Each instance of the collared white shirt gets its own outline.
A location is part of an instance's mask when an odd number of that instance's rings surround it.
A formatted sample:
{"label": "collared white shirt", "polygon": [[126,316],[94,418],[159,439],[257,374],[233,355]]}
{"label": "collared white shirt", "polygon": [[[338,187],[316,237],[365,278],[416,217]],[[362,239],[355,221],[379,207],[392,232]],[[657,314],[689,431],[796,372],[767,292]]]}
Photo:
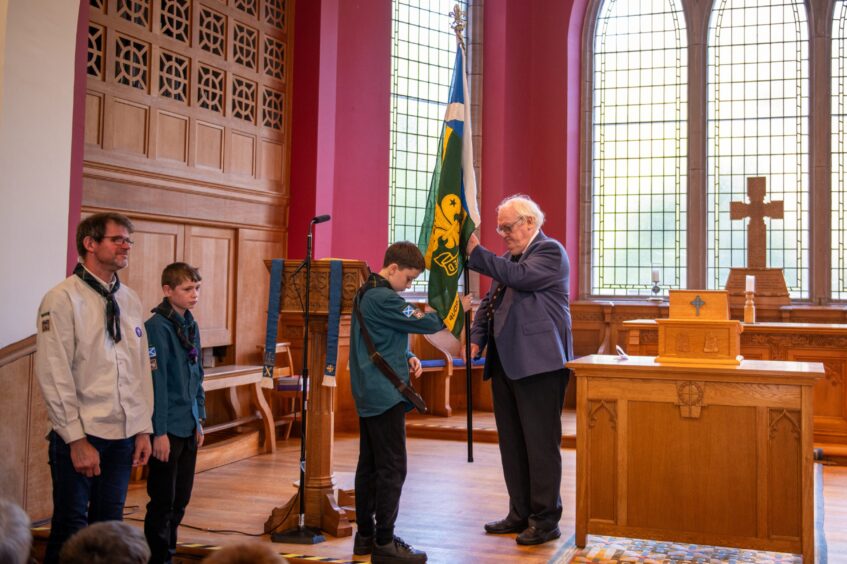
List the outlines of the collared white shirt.
{"label": "collared white shirt", "polygon": [[45,399],[52,427],[66,443],[81,439],[87,434],[106,439],[119,439],[131,437],[139,433],[152,433],[153,390],[143,309],[137,293],[122,284],[115,295],[120,311],[121,341],[116,344],[106,330],[106,300],[76,275],[72,275],[47,293],[40,304],[37,322],[37,348],[35,356],[36,373]]}
{"label": "collared white shirt", "polygon": [[541,230],[538,228],[528,242],[518,255],[519,254],[523,254],[534,241],[537,237]]}

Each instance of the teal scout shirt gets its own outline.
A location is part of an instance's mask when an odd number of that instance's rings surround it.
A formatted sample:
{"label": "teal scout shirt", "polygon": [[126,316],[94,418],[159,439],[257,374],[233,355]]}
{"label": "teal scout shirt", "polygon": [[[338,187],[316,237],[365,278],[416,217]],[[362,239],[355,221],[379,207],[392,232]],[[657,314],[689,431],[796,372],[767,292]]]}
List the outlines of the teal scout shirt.
{"label": "teal scout shirt", "polygon": [[[205,397],[202,383],[204,375],[200,358],[192,364],[189,360],[188,353],[182,346],[170,321],[157,313],[145,322],[147,333],[153,380],[154,394],[153,426],[155,437],[168,433],[178,437],[188,438],[192,435],[200,419],[205,419]],[[185,319],[174,312],[175,316],[185,328],[184,334],[188,335],[188,325]],[[200,338],[198,329],[195,336],[195,348],[200,351]]]}
{"label": "teal scout shirt", "polygon": [[[444,326],[437,313],[423,313],[416,307],[408,303],[389,287],[377,287],[366,291],[359,304],[361,313],[375,347],[403,381],[408,383],[410,379],[408,360],[413,356],[408,347],[408,337],[409,333],[430,334],[438,331]],[[350,370],[352,390],[359,417],[372,417],[383,413],[401,402],[406,402],[408,411],[413,407],[392,384],[370,359],[357,319],[354,314],[351,325]]]}

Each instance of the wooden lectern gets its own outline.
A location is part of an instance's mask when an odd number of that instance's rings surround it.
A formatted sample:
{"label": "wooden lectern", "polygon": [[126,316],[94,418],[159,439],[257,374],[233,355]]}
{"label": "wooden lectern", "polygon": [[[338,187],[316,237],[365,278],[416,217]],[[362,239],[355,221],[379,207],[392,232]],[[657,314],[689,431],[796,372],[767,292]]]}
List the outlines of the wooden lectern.
{"label": "wooden lectern", "polygon": [[[306,426],[305,511],[305,523],[307,527],[319,528],[335,536],[351,536],[352,528],[344,510],[338,506],[334,493],[335,484],[332,470],[336,392],[345,389],[340,382],[348,380],[348,349],[342,335],[339,341],[336,377],[339,381],[339,388],[322,386],[326,356],[330,279],[330,259],[314,260],[311,266],[309,342],[309,391]],[[305,268],[294,275],[298,263],[287,261],[284,268],[280,318],[280,329],[285,328],[286,340],[298,341],[291,338],[299,329],[301,343],[304,324],[302,302],[305,295]],[[349,321],[356,292],[366,279],[368,272],[367,266],[363,261],[345,260],[343,266],[341,316],[343,324]],[[275,508],[263,527],[265,532],[280,531],[296,526],[299,513],[299,498],[296,494],[285,505]],[[265,263],[270,269],[270,260]]]}

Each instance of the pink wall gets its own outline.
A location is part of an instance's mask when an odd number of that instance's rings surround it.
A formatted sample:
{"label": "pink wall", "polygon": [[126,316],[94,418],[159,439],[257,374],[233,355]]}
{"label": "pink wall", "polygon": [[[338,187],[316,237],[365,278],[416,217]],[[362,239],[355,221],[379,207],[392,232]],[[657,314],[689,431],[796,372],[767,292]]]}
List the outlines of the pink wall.
{"label": "pink wall", "polygon": [[577,298],[578,252],[578,180],[579,54],[583,15],[588,0],[536,0],[530,3],[513,0],[487,0],[485,5],[483,75],[483,137],[481,181],[483,225],[482,243],[497,252],[504,250],[496,231],[495,208],[502,198],[515,193],[525,193],[538,202],[547,216],[544,232],[565,244],[571,263],[570,293],[573,300]]}
{"label": "pink wall", "polygon": [[[292,199],[290,215],[289,257],[303,257],[307,221],[315,214],[332,213],[332,222],[316,227],[315,257],[361,258],[377,268],[388,239],[388,189],[391,3],[381,0],[323,0],[299,4],[296,17],[295,80],[292,152]],[[495,206],[507,195],[522,192],[537,200],[548,217],[545,232],[564,242],[571,260],[571,297],[576,300],[578,265],[578,135],[581,28],[587,0],[486,0],[484,26],[482,144],[482,242],[497,252],[504,250],[496,231]]]}
{"label": "pink wall", "polygon": [[70,276],[78,261],[78,256],[76,248],[76,229],[80,221],[83,179],[82,178],[84,151],[85,99],[87,76],[88,36],[89,2],[80,1],[76,42],[72,133],[70,171],[68,217],[68,232],[66,272]]}
{"label": "pink wall", "polygon": [[310,219],[315,216],[315,190],[317,163],[317,122],[321,35],[320,31],[321,1],[298,3],[295,16],[293,84],[292,103],[292,130],[290,180],[290,200],[288,220],[288,243],[287,256],[292,259],[305,257],[306,234]]}
{"label": "pink wall", "polygon": [[[322,0],[299,5],[296,16],[295,81],[292,152],[292,200],[290,214],[289,257],[297,258],[305,255],[305,236],[309,219],[315,215],[330,213],[333,221],[316,226],[314,254],[316,258],[329,257],[365,259],[372,268],[379,268],[388,239],[388,199],[391,3],[380,0]],[[317,72],[300,70],[303,65],[318,66]]]}

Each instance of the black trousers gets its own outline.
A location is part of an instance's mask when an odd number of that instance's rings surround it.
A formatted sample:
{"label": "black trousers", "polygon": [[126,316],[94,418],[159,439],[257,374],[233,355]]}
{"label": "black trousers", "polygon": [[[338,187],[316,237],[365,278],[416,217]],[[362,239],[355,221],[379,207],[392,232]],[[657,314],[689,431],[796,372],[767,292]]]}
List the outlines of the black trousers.
{"label": "black trousers", "polygon": [[170,445],[170,453],[167,463],[151,457],[149,461],[149,473],[147,481],[147,491],[150,498],[145,518],[144,533],[151,551],[150,564],[169,563],[176,551],[177,531],[184,516],[186,507],[190,498],[193,485],[197,453],[197,447],[194,435],[184,438],[168,434]]}
{"label": "black trousers", "polygon": [[384,544],[393,539],[394,526],[398,515],[400,498],[407,471],[405,421],[406,403],[400,403],[382,414],[371,417],[360,417],[360,450],[355,479],[355,493],[357,524],[360,535],[371,536],[376,532],[377,542]]}
{"label": "black trousers", "polygon": [[489,356],[494,411],[504,476],[510,499],[509,520],[526,522],[544,531],[556,527],[563,513],[560,490],[562,472],[561,443],[562,432],[561,415],[569,371],[565,369],[535,375],[517,380],[509,379],[504,371],[495,347],[490,347]]}

